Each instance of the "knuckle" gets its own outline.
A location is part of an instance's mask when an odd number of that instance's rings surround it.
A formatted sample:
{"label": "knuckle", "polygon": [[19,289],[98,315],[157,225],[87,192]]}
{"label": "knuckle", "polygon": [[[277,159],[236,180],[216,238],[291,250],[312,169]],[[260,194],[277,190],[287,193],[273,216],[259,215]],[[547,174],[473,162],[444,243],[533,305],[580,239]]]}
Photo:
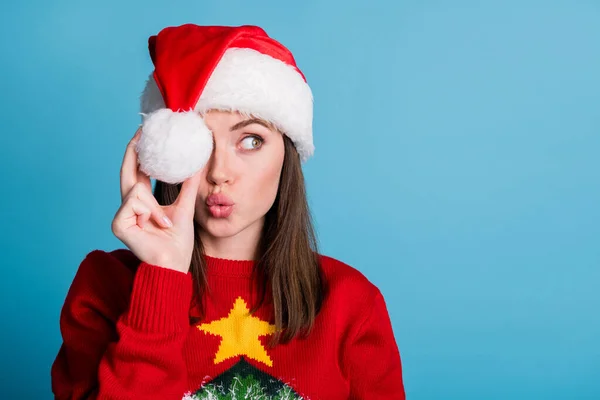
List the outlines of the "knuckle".
{"label": "knuckle", "polygon": [[122,233],[122,230],[116,218],[115,218],[112,223],[111,225],[111,229],[113,233],[116,237],[120,237]]}
{"label": "knuckle", "polygon": [[135,183],[133,187],[133,190],[135,190],[135,193],[138,194],[144,192],[146,188],[143,182],[139,182],[139,181]]}
{"label": "knuckle", "polygon": [[133,199],[132,198],[131,205],[134,209],[135,207],[136,214],[141,215],[143,215],[150,214],[150,210],[145,203],[141,200],[137,198]]}
{"label": "knuckle", "polygon": [[134,209],[139,209],[140,207],[140,201],[137,197],[133,196],[130,196],[128,199],[127,204],[126,204],[129,209],[136,208]]}
{"label": "knuckle", "polygon": [[139,193],[139,188],[136,183],[129,189],[128,196],[126,196],[130,199],[135,198],[137,198]]}

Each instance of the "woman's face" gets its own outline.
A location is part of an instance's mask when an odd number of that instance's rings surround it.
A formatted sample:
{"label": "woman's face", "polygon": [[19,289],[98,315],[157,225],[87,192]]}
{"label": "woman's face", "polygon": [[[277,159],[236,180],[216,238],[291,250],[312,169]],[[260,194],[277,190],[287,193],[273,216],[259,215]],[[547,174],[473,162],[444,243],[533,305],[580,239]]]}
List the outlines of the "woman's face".
{"label": "woman's face", "polygon": [[[214,143],[213,153],[201,173],[202,177],[196,202],[195,220],[203,228],[200,234],[203,242],[221,238],[234,236],[243,231],[248,240],[255,240],[259,237],[264,221],[264,216],[273,204],[277,194],[284,156],[284,144],[282,134],[273,128],[262,125],[263,121],[244,116],[236,112],[218,111],[208,111],[204,116],[204,121],[213,133]],[[226,195],[234,205],[229,207],[217,205],[228,201],[218,196],[208,197],[215,194]],[[209,206],[206,201],[217,204]]]}

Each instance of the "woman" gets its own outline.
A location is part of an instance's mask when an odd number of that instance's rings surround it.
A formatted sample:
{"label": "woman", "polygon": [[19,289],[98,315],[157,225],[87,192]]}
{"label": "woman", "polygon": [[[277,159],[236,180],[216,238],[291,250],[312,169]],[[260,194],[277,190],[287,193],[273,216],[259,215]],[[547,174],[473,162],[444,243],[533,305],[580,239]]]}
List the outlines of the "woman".
{"label": "woman", "polygon": [[[63,343],[51,368],[52,388],[56,399],[211,399],[238,398],[257,399],[404,399],[401,361],[382,293],[357,270],[333,258],[319,254],[307,204],[301,162],[312,154],[312,93],[289,51],[257,27],[204,27],[189,24],[166,28],[148,41],[155,69],[142,95],[143,124],[127,146],[121,170],[122,203],[113,220],[112,231],[128,248],[107,252],[95,249],[82,261],[65,300],[60,321]],[[157,178],[153,193],[150,177]]]}

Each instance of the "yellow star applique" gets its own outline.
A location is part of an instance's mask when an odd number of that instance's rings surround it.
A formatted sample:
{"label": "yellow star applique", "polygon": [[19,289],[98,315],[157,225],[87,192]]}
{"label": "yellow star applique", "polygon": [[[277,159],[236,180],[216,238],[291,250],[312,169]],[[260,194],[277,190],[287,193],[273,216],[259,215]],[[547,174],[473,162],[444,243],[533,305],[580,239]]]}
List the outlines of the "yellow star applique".
{"label": "yellow star applique", "polygon": [[214,362],[216,364],[228,358],[243,355],[266,364],[272,367],[272,361],[258,338],[265,335],[271,334],[276,332],[276,326],[251,315],[245,301],[239,296],[235,301],[233,307],[227,317],[197,326],[201,331],[223,337],[215,357]]}

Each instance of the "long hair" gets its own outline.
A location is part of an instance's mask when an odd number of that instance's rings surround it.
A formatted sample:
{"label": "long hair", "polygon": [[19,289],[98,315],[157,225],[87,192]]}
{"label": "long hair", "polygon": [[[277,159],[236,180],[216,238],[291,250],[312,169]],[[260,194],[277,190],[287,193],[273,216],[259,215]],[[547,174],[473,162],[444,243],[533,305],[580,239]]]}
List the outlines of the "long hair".
{"label": "long hair", "polygon": [[[256,261],[253,278],[259,292],[259,301],[250,309],[253,314],[264,302],[268,289],[272,301],[276,331],[269,345],[274,346],[278,343],[287,343],[298,335],[307,336],[313,328],[315,318],[321,308],[324,296],[324,281],[318,259],[318,244],[306,196],[305,184],[299,156],[293,143],[287,136],[283,135],[285,153],[277,195],[273,205],[266,214],[258,250],[259,257]],[[194,221],[195,240],[190,269],[195,282],[194,297],[201,311],[201,317],[191,319],[190,323],[195,323],[204,318],[204,306],[202,302],[202,296],[208,289],[204,249],[197,233],[201,227]],[[173,204],[179,193],[182,184],[170,184],[157,180],[154,191],[154,196],[161,205]]]}

